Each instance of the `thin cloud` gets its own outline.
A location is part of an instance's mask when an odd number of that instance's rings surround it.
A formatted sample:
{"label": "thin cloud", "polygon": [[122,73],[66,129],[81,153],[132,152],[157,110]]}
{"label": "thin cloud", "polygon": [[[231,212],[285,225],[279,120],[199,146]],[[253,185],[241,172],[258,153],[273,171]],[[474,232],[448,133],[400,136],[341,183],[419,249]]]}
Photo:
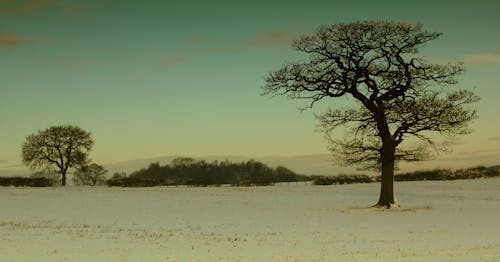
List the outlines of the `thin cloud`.
{"label": "thin cloud", "polygon": [[245,45],[256,47],[289,47],[295,37],[295,36],[289,33],[280,31],[269,31],[267,32],[263,32],[255,36],[244,41]]}
{"label": "thin cloud", "polygon": [[65,9],[65,13],[71,15],[81,15],[87,13],[88,11],[85,7],[81,6],[73,6]]}
{"label": "thin cloud", "polygon": [[183,63],[193,60],[191,58],[182,54],[187,54],[197,50],[199,45],[198,44],[206,40],[208,36],[195,34],[192,35],[187,35],[182,38],[182,40],[187,43],[183,47],[179,49],[174,51],[172,55],[165,56],[160,62],[155,65],[162,68],[174,66]]}
{"label": "thin cloud", "polygon": [[18,47],[23,45],[30,40],[29,38],[22,36],[3,31],[0,30],[0,48]]}
{"label": "thin cloud", "polygon": [[87,65],[86,61],[85,61],[81,58],[74,56],[60,56],[62,57],[58,57],[51,60],[51,63],[59,65],[65,68],[66,69],[74,71],[81,71],[85,69]]}
{"label": "thin cloud", "polygon": [[0,29],[0,49],[5,48],[14,48],[21,47],[27,45],[40,45],[49,44],[55,42],[55,38],[48,36],[27,37],[22,35],[16,34]]}
{"label": "thin cloud", "polygon": [[47,7],[52,7],[57,5],[58,0],[22,0],[17,2],[17,4],[14,3],[14,1],[0,1],[0,14],[11,15],[19,15],[33,13],[38,12],[42,10]]}
{"label": "thin cloud", "polygon": [[31,5],[27,6],[19,6],[15,7],[5,6],[5,4],[4,3],[0,3],[0,14],[9,15],[18,15],[36,12],[38,8],[35,8],[37,7]]}
{"label": "thin cloud", "polygon": [[466,63],[473,65],[490,65],[499,64],[500,62],[500,55],[491,53],[481,53],[479,54],[469,54],[464,56],[464,59]]}
{"label": "thin cloud", "polygon": [[242,54],[255,52],[255,50],[247,47],[239,46],[228,46],[226,47],[222,47],[210,49],[212,51],[217,53],[230,54]]}
{"label": "thin cloud", "polygon": [[168,67],[172,66],[189,61],[190,59],[191,58],[180,56],[169,56],[165,58],[161,62],[157,64],[160,67]]}
{"label": "thin cloud", "polygon": [[498,160],[500,155],[500,149],[496,148],[487,148],[489,149],[472,150],[464,151],[460,151],[453,154],[441,157],[430,163],[445,163],[452,164],[452,167],[459,168],[476,165],[483,165],[498,164]]}
{"label": "thin cloud", "polygon": [[[18,164],[13,164],[4,166],[3,168],[16,168],[25,167],[25,164],[20,163]],[[8,163],[6,162],[8,161],[4,162],[4,164]]]}
{"label": "thin cloud", "polygon": [[71,15],[80,15],[87,12],[86,8],[82,6],[69,6],[68,1],[62,0],[22,0],[16,1],[4,0],[0,0],[0,14],[13,16],[29,14],[43,12],[49,10],[54,10],[65,13]]}
{"label": "thin cloud", "polygon": [[207,40],[207,36],[201,35],[190,35],[184,38],[186,39],[186,40],[191,43],[199,43]]}
{"label": "thin cloud", "polygon": [[482,149],[484,150],[480,150],[462,151],[458,152],[458,154],[465,155],[469,155],[467,156],[474,155],[481,155],[493,153],[500,153],[500,149]]}

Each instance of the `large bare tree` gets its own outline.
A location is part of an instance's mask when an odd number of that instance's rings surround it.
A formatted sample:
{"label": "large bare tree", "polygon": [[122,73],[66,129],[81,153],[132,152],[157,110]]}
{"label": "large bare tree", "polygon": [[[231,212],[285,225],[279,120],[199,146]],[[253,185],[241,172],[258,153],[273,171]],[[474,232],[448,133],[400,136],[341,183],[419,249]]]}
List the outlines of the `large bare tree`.
{"label": "large bare tree", "polygon": [[[393,187],[395,165],[397,160],[417,161],[431,158],[440,147],[437,138],[469,133],[468,124],[477,117],[476,111],[468,106],[480,99],[470,90],[454,90],[446,91],[445,87],[457,83],[457,76],[464,72],[463,64],[439,64],[431,63],[418,54],[419,49],[426,43],[439,37],[441,34],[424,30],[421,24],[414,24],[386,21],[361,21],[352,23],[322,26],[313,34],[300,37],[293,44],[294,48],[308,55],[308,59],[298,62],[287,63],[280,69],[268,74],[263,89],[265,95],[285,95],[293,99],[309,99],[311,109],[317,102],[332,98],[348,97],[354,101],[350,106],[338,106],[317,116],[330,142],[329,150],[344,164],[356,164],[363,168],[375,168],[381,171],[381,187],[380,196],[376,206],[391,207],[398,206]],[[331,131],[342,126],[347,132],[344,138],[333,137]]]}
{"label": "large bare tree", "polygon": [[23,162],[32,169],[49,168],[51,167],[59,169],[62,180],[61,179],[62,186],[66,186],[66,176],[69,168],[84,166],[88,161],[88,153],[91,149],[94,143],[90,133],[76,126],[66,125],[60,126],[53,126],[34,134],[28,135],[25,142],[22,147],[22,154]]}

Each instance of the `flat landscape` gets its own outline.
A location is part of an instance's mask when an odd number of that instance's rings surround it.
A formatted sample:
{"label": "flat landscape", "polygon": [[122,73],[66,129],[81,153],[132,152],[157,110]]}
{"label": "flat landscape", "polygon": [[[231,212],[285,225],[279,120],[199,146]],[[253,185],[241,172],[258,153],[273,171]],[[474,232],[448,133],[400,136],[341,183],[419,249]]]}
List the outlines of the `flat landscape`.
{"label": "flat landscape", "polygon": [[14,188],[6,187],[0,188],[0,252],[3,261],[500,261],[500,178],[473,180],[406,182],[396,182],[396,192],[402,207],[398,210],[376,210],[363,208],[377,202],[379,183],[347,185],[313,186],[302,183],[263,187],[214,187],[198,188],[190,187],[117,188],[99,187]]}

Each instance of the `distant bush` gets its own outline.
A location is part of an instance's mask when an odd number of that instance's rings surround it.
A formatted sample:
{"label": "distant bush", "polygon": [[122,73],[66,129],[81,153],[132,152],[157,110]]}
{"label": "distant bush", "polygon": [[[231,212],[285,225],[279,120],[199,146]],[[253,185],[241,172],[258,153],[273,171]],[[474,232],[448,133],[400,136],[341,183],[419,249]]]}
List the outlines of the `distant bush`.
{"label": "distant bush", "polygon": [[315,177],[313,181],[313,185],[323,185],[342,184],[363,183],[368,183],[375,182],[375,178],[365,175],[341,175],[337,176],[321,176]]}
{"label": "distant bush", "polygon": [[249,180],[244,180],[242,181],[238,181],[238,183],[234,184],[231,185],[234,186],[245,187],[256,186],[267,186],[274,185],[274,182],[270,181],[267,181],[253,182]]}
{"label": "distant bush", "polygon": [[92,186],[101,185],[105,184],[106,180],[105,175],[108,171],[101,166],[95,163],[90,164],[82,166],[77,168],[73,176],[73,183],[76,185],[87,185]]}
{"label": "distant bush", "polygon": [[116,172],[112,175],[111,179],[116,179],[123,178],[127,177],[127,174],[124,172]]}
{"label": "distant bush", "polygon": [[148,187],[162,185],[157,181],[153,179],[138,178],[124,177],[122,178],[110,179],[105,182],[109,186],[134,187]]}
{"label": "distant bush", "polygon": [[453,173],[451,170],[447,169],[434,169],[436,170],[417,171],[408,173],[396,174],[394,179],[396,180],[394,181],[412,181],[433,180],[449,180],[453,177]]}
{"label": "distant bush", "polygon": [[53,185],[53,181],[51,179],[44,177],[34,177],[36,178],[30,177],[0,177],[0,186],[7,186],[24,187],[22,186],[31,187],[48,187]]}
{"label": "distant bush", "polygon": [[56,186],[61,185],[62,175],[55,170],[45,169],[47,170],[40,171],[30,174],[30,178],[44,178],[49,180],[50,181],[50,185],[48,186]]}
{"label": "distant bush", "polygon": [[334,180],[329,177],[325,176],[317,176],[319,177],[315,177],[312,183],[314,185],[330,185],[334,184]]}

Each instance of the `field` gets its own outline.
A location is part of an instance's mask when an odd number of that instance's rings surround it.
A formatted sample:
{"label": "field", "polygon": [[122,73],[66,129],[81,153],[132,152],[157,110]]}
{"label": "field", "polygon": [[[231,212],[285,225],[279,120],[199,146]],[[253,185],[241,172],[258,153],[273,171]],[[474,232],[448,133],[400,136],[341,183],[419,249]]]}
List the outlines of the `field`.
{"label": "field", "polygon": [[0,188],[0,252],[2,261],[500,261],[500,178],[473,180],[418,182],[396,182],[396,191],[403,208],[395,211],[364,209],[377,201],[379,183],[325,186],[312,186],[301,183],[268,187],[220,187],[196,188],[174,187],[138,188],[77,187],[57,188]]}

